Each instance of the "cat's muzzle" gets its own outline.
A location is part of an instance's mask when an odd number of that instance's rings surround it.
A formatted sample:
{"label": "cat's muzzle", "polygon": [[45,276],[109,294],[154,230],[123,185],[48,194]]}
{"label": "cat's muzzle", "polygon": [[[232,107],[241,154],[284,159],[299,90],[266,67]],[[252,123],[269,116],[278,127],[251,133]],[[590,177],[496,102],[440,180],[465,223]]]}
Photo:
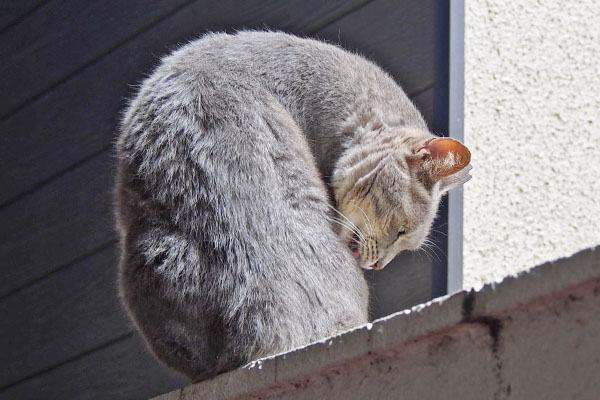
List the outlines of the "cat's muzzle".
{"label": "cat's muzzle", "polygon": [[362,236],[362,239],[356,232],[349,241],[348,246],[352,253],[353,257],[359,260],[361,268],[371,270],[381,270],[383,268],[379,262],[379,253],[376,239],[369,236]]}

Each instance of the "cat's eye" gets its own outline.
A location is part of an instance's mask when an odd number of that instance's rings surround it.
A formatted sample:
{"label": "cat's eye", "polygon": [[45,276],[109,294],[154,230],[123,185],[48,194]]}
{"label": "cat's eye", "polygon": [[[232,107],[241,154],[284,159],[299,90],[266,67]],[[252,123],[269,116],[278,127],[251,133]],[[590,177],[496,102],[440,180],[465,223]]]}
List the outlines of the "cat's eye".
{"label": "cat's eye", "polygon": [[402,229],[398,231],[398,233],[397,237],[399,237],[405,234],[406,233],[406,229]]}

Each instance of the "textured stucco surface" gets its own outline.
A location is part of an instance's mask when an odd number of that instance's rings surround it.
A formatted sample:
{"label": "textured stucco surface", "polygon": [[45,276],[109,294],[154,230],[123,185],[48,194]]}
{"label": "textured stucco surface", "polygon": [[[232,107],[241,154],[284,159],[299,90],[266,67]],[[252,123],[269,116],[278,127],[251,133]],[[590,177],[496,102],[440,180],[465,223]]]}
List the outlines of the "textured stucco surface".
{"label": "textured stucco surface", "polygon": [[473,179],[464,186],[464,288],[474,287],[545,261],[571,254],[580,249],[600,243],[600,22],[600,0],[559,1],[511,0],[493,1],[465,0],[465,142],[472,149]]}

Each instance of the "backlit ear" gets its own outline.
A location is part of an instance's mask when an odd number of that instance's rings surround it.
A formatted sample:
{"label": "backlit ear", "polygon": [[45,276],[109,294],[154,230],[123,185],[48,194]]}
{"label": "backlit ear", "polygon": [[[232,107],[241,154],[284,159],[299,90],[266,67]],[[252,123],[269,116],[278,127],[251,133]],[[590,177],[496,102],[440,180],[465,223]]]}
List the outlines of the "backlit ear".
{"label": "backlit ear", "polygon": [[451,138],[437,138],[429,140],[421,147],[415,153],[420,156],[422,167],[429,176],[432,182],[436,182],[460,171],[466,167],[470,161],[470,151],[463,144],[456,140]]}

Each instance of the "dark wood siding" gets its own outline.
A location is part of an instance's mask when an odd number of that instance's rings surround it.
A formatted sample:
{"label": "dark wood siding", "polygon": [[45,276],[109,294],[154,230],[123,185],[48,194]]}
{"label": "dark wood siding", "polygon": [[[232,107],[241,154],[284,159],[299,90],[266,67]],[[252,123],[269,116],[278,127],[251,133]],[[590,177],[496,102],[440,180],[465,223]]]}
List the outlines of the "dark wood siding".
{"label": "dark wood siding", "polygon": [[[430,125],[443,134],[444,126],[433,117],[443,111],[447,88],[439,73],[447,66],[440,50],[445,32],[440,32],[436,20],[444,16],[445,1],[342,0],[246,1],[187,1],[183,0],[82,2],[77,0],[2,2],[0,24],[1,70],[0,129],[0,258],[2,265],[0,289],[0,399],[55,398],[87,399],[146,398],[183,386],[186,380],[162,366],[151,356],[125,316],[118,299],[116,273],[118,255],[112,215],[112,188],[114,165],[112,145],[121,112],[136,83],[149,73],[161,55],[209,30],[232,30],[242,28],[269,28],[331,40],[370,57],[392,73],[423,112]],[[429,259],[424,253],[407,254],[380,273],[368,274],[374,289],[373,312],[378,317],[430,299],[435,294],[434,275],[445,274],[445,255],[440,250]],[[443,231],[445,219],[443,212],[436,228]]]}

